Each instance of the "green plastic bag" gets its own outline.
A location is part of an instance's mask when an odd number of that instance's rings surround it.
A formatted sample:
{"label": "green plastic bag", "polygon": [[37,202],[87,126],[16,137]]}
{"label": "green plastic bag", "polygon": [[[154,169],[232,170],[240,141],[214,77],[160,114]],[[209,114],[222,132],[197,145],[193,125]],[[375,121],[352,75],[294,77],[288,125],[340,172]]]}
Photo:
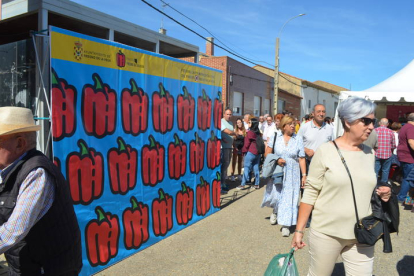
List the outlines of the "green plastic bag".
{"label": "green plastic bag", "polygon": [[264,275],[267,276],[299,276],[299,275],[294,257],[294,253],[295,251],[293,247],[290,252],[285,254],[279,254],[273,257],[266,270]]}

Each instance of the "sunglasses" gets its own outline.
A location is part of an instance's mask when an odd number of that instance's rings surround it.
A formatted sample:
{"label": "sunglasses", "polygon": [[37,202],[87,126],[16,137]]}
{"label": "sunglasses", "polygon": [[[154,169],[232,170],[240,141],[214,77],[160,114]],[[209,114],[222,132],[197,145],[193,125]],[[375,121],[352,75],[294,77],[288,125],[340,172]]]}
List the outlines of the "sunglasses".
{"label": "sunglasses", "polygon": [[371,118],[362,117],[364,118],[360,118],[359,120],[364,123],[365,126],[367,126],[371,124],[372,123],[375,127],[377,120],[376,118],[371,119]]}

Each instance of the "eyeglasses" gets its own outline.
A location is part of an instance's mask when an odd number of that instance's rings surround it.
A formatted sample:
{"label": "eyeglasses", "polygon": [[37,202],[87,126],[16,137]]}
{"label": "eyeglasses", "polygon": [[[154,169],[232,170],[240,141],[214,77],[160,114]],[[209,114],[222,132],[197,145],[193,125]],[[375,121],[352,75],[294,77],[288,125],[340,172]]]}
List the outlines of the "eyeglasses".
{"label": "eyeglasses", "polygon": [[372,123],[375,127],[377,120],[376,118],[371,119],[371,118],[364,117],[362,118],[358,119],[362,121],[360,122],[363,122],[365,126],[367,126],[371,124]]}

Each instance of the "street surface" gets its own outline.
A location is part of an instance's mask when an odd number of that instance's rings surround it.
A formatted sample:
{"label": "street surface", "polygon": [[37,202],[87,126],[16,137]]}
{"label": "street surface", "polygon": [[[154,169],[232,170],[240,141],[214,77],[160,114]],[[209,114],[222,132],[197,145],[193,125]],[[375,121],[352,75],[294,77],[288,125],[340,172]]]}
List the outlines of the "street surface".
{"label": "street surface", "polygon": [[[260,208],[264,187],[258,190],[247,190],[239,191],[234,188],[240,183],[236,181],[232,183],[230,192],[226,195],[222,195],[222,210],[148,248],[109,268],[96,275],[103,276],[108,275],[262,275],[273,256],[279,253],[287,253],[290,248],[291,238],[281,237],[280,226],[269,224],[270,208]],[[374,275],[379,276],[410,276],[414,275],[414,237],[413,233],[414,219],[414,213],[401,209],[400,233],[391,235],[394,253],[382,253],[383,242],[379,241],[376,246]],[[308,248],[298,251],[295,255],[300,275],[306,275],[309,262]],[[343,265],[339,259],[333,274],[337,276],[344,275]],[[306,232],[305,237],[306,243],[308,236]]]}

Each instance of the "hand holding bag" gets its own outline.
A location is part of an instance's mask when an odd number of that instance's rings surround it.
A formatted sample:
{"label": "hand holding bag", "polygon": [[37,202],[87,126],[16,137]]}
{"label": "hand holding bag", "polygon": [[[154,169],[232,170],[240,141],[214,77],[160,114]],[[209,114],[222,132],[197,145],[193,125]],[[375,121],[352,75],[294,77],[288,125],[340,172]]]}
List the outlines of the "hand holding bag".
{"label": "hand holding bag", "polygon": [[273,258],[269,264],[264,274],[264,276],[299,276],[299,275],[294,257],[294,252],[295,252],[294,248],[292,248],[289,253],[283,254],[279,254],[273,257]]}
{"label": "hand holding bag", "polygon": [[356,218],[357,221],[355,225],[354,231],[357,241],[362,244],[373,245],[381,238],[384,233],[384,225],[382,220],[372,215],[366,216],[360,220],[358,214],[353,183],[352,178],[345,160],[342,155],[335,141],[333,142],[344,165],[350,179],[351,183],[352,192],[354,203]]}

